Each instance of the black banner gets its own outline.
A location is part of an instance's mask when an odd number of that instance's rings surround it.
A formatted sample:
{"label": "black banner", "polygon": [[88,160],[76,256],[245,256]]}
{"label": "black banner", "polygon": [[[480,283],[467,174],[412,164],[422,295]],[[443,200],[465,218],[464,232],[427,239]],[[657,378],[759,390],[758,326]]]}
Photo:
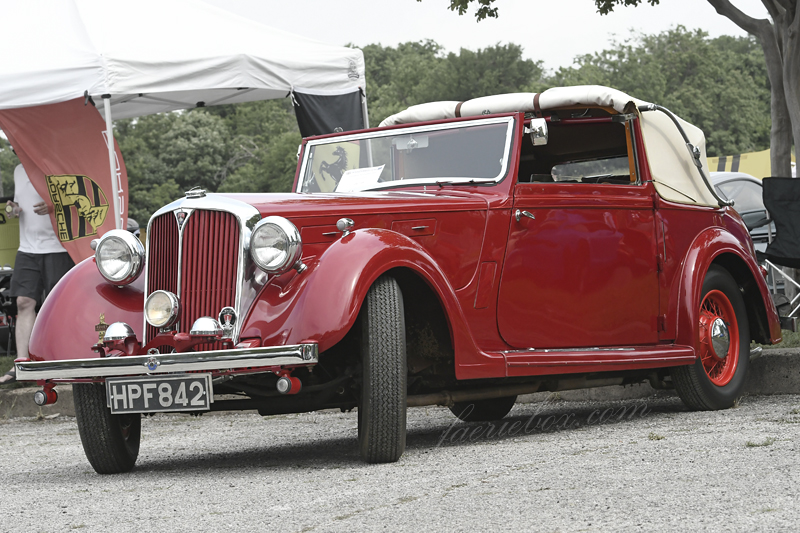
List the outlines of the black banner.
{"label": "black banner", "polygon": [[795,268],[800,268],[800,178],[767,177],[763,179],[763,198],[765,206],[774,222],[776,227],[776,237],[767,248],[765,254],[766,258],[779,265]]}
{"label": "black banner", "polygon": [[303,137],[327,134],[342,131],[360,130],[364,128],[364,120],[361,99],[361,90],[341,95],[313,95],[294,92],[295,106],[295,111],[299,128]]}

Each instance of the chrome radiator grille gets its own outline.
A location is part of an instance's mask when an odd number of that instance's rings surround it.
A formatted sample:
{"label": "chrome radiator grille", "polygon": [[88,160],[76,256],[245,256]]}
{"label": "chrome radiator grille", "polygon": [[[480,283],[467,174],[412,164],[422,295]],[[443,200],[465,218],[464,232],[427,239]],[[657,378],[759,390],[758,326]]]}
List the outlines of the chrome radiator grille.
{"label": "chrome radiator grille", "polygon": [[[147,288],[148,294],[156,290],[167,290],[176,294],[180,301],[180,312],[176,330],[187,332],[196,319],[203,316],[217,317],[221,309],[226,306],[235,307],[237,290],[237,268],[239,263],[240,241],[240,230],[236,216],[227,212],[196,209],[186,218],[183,228],[179,229],[175,213],[169,212],[155,218],[150,227],[147,273]],[[197,351],[220,349],[222,343],[209,343],[192,348]],[[158,333],[157,329],[147,324],[144,342],[148,342]]]}

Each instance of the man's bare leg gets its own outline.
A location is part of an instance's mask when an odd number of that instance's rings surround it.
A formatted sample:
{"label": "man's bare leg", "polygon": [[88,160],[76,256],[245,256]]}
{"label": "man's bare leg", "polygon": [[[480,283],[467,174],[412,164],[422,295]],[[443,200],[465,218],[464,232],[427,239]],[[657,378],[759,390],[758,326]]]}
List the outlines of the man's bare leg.
{"label": "man's bare leg", "polygon": [[27,359],[29,355],[28,349],[32,331],[36,316],[36,300],[28,297],[19,296],[16,298],[17,306],[17,316],[15,330],[16,349],[17,357]]}
{"label": "man's bare leg", "polygon": [[[36,316],[35,308],[36,306],[36,300],[28,297],[20,296],[16,297],[17,309],[17,315],[15,327],[15,335],[17,358],[28,358],[28,348],[32,331]],[[13,378],[7,374],[0,377],[0,383],[5,383]]]}

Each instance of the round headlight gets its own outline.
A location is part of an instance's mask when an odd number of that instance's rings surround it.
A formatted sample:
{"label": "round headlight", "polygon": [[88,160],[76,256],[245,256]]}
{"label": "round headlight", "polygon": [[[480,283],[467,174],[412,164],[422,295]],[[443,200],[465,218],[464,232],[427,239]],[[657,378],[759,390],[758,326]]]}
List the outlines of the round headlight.
{"label": "round headlight", "polygon": [[179,310],[179,301],[176,295],[168,291],[158,290],[150,294],[145,303],[145,317],[147,322],[154,327],[159,328],[169,327],[177,321]]}
{"label": "round headlight", "polygon": [[259,268],[268,273],[275,274],[283,273],[293,267],[302,256],[302,244],[299,231],[291,222],[282,217],[270,216],[258,222],[253,230],[250,249],[252,258]]}
{"label": "round headlight", "polygon": [[119,285],[126,285],[134,281],[140,275],[144,265],[145,251],[140,240],[126,230],[111,230],[102,236],[98,242],[95,251],[96,264],[102,276],[110,282]]}

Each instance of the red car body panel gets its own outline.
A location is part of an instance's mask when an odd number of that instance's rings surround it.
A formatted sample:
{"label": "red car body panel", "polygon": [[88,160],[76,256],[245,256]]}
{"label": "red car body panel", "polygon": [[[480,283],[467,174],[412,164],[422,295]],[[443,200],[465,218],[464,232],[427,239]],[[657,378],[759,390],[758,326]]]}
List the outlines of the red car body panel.
{"label": "red car body panel", "polygon": [[67,273],[51,292],[37,316],[29,347],[31,360],[49,360],[95,358],[100,356],[90,348],[99,341],[99,336],[95,326],[100,323],[102,314],[104,323],[125,322],[132,326],[138,338],[142,338],[143,330],[144,281],[143,277],[124,287],[111,286],[100,274],[92,256],[78,264]]}

